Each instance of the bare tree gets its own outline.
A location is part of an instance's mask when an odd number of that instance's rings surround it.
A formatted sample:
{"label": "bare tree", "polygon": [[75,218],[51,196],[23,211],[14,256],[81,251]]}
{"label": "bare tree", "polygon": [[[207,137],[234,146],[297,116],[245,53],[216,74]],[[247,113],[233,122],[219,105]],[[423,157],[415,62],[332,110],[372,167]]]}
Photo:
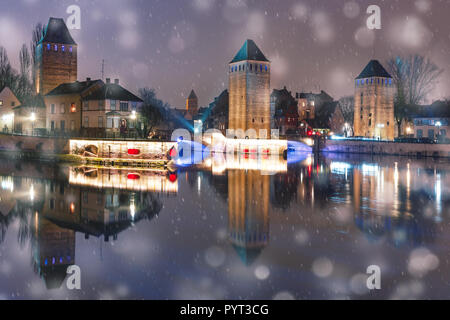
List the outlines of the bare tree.
{"label": "bare tree", "polygon": [[36,88],[36,84],[35,81],[36,77],[37,57],[37,46],[42,37],[43,37],[44,29],[43,25],[41,23],[37,23],[39,24],[36,24],[32,32],[32,40],[30,44],[32,63],[32,84],[34,89]]}
{"label": "bare tree", "polygon": [[340,104],[343,115],[346,122],[351,123],[353,124],[354,118],[354,97],[352,96],[347,96],[340,99],[339,100],[339,104]]}
{"label": "bare tree", "polygon": [[401,135],[400,129],[400,125],[403,120],[408,117],[408,106],[416,106],[425,101],[429,94],[435,87],[443,71],[428,58],[418,55],[413,55],[406,57],[398,57],[391,59],[387,62],[388,69],[395,83],[397,92],[395,98],[395,115],[399,130],[399,135]]}

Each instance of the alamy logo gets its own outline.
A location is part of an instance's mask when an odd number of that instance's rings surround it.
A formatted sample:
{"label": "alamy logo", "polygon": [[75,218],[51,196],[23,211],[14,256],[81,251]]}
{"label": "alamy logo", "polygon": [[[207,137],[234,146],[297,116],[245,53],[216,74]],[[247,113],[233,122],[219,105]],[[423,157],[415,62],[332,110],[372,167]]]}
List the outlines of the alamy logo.
{"label": "alamy logo", "polygon": [[366,272],[369,276],[366,283],[368,289],[371,290],[381,290],[381,270],[380,266],[372,265],[368,267]]}
{"label": "alamy logo", "polygon": [[81,10],[79,6],[77,5],[71,5],[67,8],[66,13],[70,15],[67,19],[66,23],[69,30],[80,30],[81,28]]}
{"label": "alamy logo", "polygon": [[377,29],[381,29],[381,10],[379,6],[377,5],[370,5],[367,10],[367,14],[371,14],[367,20],[367,28],[371,30]]}
{"label": "alamy logo", "polygon": [[66,283],[67,289],[72,290],[81,290],[81,271],[80,267],[76,265],[73,265],[68,267],[66,272],[69,276],[67,279]]}

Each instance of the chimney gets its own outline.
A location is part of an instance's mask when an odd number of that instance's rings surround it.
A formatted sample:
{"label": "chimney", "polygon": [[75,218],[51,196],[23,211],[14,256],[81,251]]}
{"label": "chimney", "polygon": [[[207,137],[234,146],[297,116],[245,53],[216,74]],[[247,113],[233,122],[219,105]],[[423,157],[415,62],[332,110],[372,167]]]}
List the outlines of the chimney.
{"label": "chimney", "polygon": [[119,79],[115,79],[114,82],[116,85],[119,85]]}
{"label": "chimney", "polygon": [[109,84],[111,83],[111,79],[110,78],[106,78],[106,83]]}
{"label": "chimney", "polygon": [[86,78],[86,81],[88,85],[91,83],[91,78]]}

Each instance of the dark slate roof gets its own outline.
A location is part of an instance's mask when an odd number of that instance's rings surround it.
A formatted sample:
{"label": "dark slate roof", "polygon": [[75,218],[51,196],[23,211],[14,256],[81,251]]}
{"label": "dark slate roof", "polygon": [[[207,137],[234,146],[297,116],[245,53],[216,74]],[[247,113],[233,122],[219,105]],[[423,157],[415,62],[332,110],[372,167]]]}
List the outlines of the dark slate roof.
{"label": "dark slate roof", "polygon": [[326,92],[322,90],[321,91],[321,92],[317,94],[312,92],[308,93],[303,92],[299,94],[299,98],[301,99],[314,100],[318,98],[322,100],[324,102],[329,101],[329,102],[333,101],[333,97],[332,97]]}
{"label": "dark slate roof", "polygon": [[110,84],[105,84],[100,88],[82,99],[86,101],[93,100],[115,100],[128,101],[143,102],[143,100],[138,97],[121,86],[117,84],[109,83]]}
{"label": "dark slate roof", "polygon": [[377,77],[392,78],[391,76],[384,68],[378,60],[371,60],[361,73],[356,79],[361,79],[366,78]]}
{"label": "dark slate roof", "polygon": [[420,106],[408,107],[411,119],[418,118],[450,118],[450,102],[446,101],[435,101],[432,105]]}
{"label": "dark slate roof", "polygon": [[44,30],[44,35],[40,42],[46,42],[71,45],[76,45],[76,44],[71,35],[63,19],[59,18],[55,18],[51,17],[47,25]]}
{"label": "dark slate roof", "polygon": [[102,82],[102,80],[94,80],[87,82],[88,81],[81,82],[77,81],[72,83],[65,83],[60,85],[48,93],[46,96],[53,96],[71,94],[80,94],[91,86],[100,82]]}
{"label": "dark slate roof", "polygon": [[260,61],[268,62],[270,61],[266,58],[262,52],[257,46],[253,40],[247,40],[234,58],[230,63],[234,63],[236,62],[249,60]]}
{"label": "dark slate roof", "polygon": [[195,94],[194,90],[192,90],[188,98],[189,99],[197,99],[197,95]]}

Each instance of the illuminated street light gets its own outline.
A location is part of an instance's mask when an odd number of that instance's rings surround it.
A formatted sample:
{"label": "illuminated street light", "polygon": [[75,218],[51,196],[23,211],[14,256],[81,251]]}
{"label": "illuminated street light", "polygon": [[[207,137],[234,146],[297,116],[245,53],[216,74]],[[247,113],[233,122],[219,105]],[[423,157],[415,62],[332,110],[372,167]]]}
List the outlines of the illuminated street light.
{"label": "illuminated street light", "polygon": [[30,118],[30,120],[34,122],[35,120],[36,122],[36,114],[33,112],[32,111]]}
{"label": "illuminated street light", "polygon": [[137,118],[136,111],[132,111],[131,118],[132,120],[136,120]]}

